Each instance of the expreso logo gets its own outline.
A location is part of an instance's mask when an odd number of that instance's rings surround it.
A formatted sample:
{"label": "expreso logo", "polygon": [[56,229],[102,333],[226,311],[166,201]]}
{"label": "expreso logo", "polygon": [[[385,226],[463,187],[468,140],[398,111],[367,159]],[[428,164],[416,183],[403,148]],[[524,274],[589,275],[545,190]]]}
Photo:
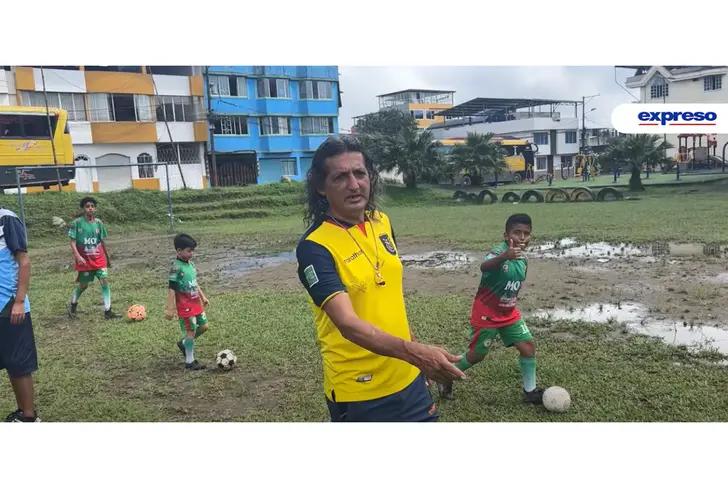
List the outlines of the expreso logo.
{"label": "expreso logo", "polygon": [[[699,125],[694,122],[709,122],[704,125],[714,125],[718,117],[716,112],[710,111],[705,112],[699,111],[686,111],[682,112],[678,111],[643,111],[638,113],[639,126],[644,126],[669,125]],[[687,122],[684,124],[679,122]]]}

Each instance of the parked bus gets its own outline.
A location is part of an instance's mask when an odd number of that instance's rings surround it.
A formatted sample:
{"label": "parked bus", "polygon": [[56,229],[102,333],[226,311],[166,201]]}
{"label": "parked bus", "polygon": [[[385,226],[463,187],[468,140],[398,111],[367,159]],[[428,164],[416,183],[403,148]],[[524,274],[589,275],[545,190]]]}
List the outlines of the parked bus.
{"label": "parked bus", "polygon": [[[74,161],[73,148],[67,122],[69,116],[65,110],[57,108],[50,108],[47,113],[45,107],[11,106],[0,106],[0,189],[17,187],[15,167],[30,166],[57,165],[57,168],[24,169],[20,171],[20,186],[49,188],[60,180],[62,185],[66,185],[75,175],[75,170],[66,166],[73,166]],[[55,164],[53,154],[53,144],[55,148]]]}
{"label": "parked bus", "polygon": [[[501,137],[495,137],[491,140],[499,146],[503,154],[506,169],[499,173],[496,181],[518,183],[533,178],[535,155],[538,151],[538,146],[525,139]],[[480,175],[473,175],[466,173],[455,174],[453,182],[458,185],[469,186],[495,182],[495,175],[489,175],[484,178]],[[454,146],[465,144],[466,138],[448,138],[439,141],[448,152]]]}

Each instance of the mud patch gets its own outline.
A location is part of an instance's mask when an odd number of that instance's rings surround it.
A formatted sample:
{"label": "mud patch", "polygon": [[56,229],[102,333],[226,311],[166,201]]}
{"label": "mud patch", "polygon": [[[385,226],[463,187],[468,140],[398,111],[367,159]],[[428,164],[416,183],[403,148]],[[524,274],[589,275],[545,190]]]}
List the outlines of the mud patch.
{"label": "mud patch", "polygon": [[715,350],[728,356],[728,330],[710,326],[693,325],[683,320],[675,320],[652,316],[647,308],[639,303],[628,302],[617,305],[602,303],[594,303],[582,308],[560,308],[552,310],[540,310],[532,314],[537,317],[553,320],[575,320],[589,322],[616,324],[624,324],[628,332],[660,338],[665,343],[676,346],[685,346],[694,351],[706,350]]}

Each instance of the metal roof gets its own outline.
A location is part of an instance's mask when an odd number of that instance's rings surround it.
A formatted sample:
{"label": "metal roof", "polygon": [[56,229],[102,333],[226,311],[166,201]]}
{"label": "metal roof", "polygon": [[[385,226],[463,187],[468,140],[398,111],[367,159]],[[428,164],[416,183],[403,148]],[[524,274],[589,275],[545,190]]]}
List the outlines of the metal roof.
{"label": "metal roof", "polygon": [[505,98],[475,98],[471,100],[437,113],[436,115],[455,117],[464,117],[484,114],[489,112],[515,110],[521,108],[542,106],[546,105],[571,104],[581,103],[581,101],[545,99]]}
{"label": "metal roof", "polygon": [[377,95],[377,97],[381,97],[393,95],[402,93],[413,92],[423,92],[443,94],[455,93],[455,91],[447,90],[443,90],[421,89],[405,89],[407,90],[402,90],[384,94]]}

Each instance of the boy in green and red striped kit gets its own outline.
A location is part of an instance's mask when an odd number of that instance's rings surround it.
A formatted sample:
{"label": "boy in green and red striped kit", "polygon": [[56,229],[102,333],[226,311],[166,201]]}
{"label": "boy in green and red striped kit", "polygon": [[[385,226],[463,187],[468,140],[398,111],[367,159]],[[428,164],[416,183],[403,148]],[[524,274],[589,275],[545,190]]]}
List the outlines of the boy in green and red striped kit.
{"label": "boy in green and red striped kit", "polygon": [[[505,228],[504,241],[493,248],[485,257],[480,267],[482,275],[479,287],[472,305],[470,321],[471,327],[471,340],[468,349],[456,366],[463,371],[483,360],[487,354],[490,341],[499,335],[505,346],[513,346],[520,352],[519,365],[522,377],[524,398],[525,403],[542,404],[543,389],[536,386],[536,366],[535,347],[532,336],[516,305],[519,291],[526,278],[528,265],[524,251],[530,240],[532,227],[531,218],[525,214],[514,214],[507,219]],[[441,397],[452,399],[452,383],[438,385]]]}
{"label": "boy in green and red striped kit", "polygon": [[67,311],[70,318],[76,318],[78,301],[81,295],[96,278],[100,281],[104,306],[104,318],[109,319],[115,319],[121,317],[111,310],[111,292],[108,280],[108,267],[110,263],[106,241],[108,233],[104,223],[96,217],[97,201],[91,197],[85,197],[79,202],[84,215],[77,218],[69,224],[68,234],[77,272],[76,285],[73,291]]}
{"label": "boy in green and red striped kit", "polygon": [[204,365],[197,360],[194,355],[195,340],[208,329],[208,321],[204,311],[203,305],[207,306],[209,302],[199,286],[197,280],[197,271],[191,260],[197,245],[196,241],[190,236],[186,234],[178,234],[174,239],[174,245],[177,255],[172,265],[169,275],[169,290],[165,313],[166,319],[171,319],[177,314],[183,337],[177,344],[185,359],[185,368],[192,370],[206,369]]}

